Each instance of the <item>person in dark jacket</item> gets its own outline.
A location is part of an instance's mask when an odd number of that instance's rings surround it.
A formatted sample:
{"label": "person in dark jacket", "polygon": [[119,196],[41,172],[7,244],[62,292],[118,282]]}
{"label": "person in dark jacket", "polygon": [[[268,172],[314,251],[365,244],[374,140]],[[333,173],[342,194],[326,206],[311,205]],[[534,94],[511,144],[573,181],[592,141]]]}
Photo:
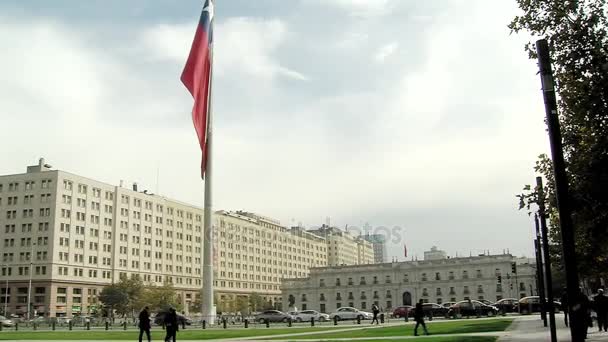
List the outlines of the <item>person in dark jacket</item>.
{"label": "person in dark jacket", "polygon": [[379,324],[378,315],[380,311],[378,306],[375,304],[372,305],[372,310],[373,318],[371,323],[373,326],[375,320],[376,324]]}
{"label": "person in dark jacket", "polygon": [[608,331],[608,297],[605,296],[603,289],[599,289],[597,294],[594,298],[594,308],[597,314],[598,327],[600,332],[603,330],[604,332]]}
{"label": "person in dark jacket", "polygon": [[174,342],[176,341],[176,335],[177,331],[179,331],[178,321],[176,311],[174,308],[171,308],[167,314],[165,314],[164,319],[164,326],[165,324],[166,333],[165,342],[168,342],[172,340]]}
{"label": "person in dark jacket", "polygon": [[564,287],[563,292],[560,300],[561,304],[561,308],[564,313],[564,321],[567,328],[568,326],[568,321],[569,311],[568,302],[567,289],[565,288]]}
{"label": "person in dark jacket", "polygon": [[416,322],[414,333],[415,336],[418,336],[418,329],[419,325],[423,325],[422,326],[426,335],[430,335],[429,334],[424,321],[424,314],[422,304],[422,300],[421,298],[417,304],[416,304],[414,312],[414,318]]}
{"label": "person in dark jacket", "polygon": [[142,338],[144,333],[146,334],[148,342],[151,342],[151,338],[150,333],[151,325],[150,318],[149,309],[147,306],[140,312],[139,317],[139,342],[142,342]]}
{"label": "person in dark jacket", "polygon": [[572,312],[570,314],[571,324],[573,325],[575,333],[577,337],[576,341],[582,341],[587,338],[588,327],[591,320],[590,315],[590,303],[588,298],[583,292],[582,288],[579,288],[577,295],[573,300]]}

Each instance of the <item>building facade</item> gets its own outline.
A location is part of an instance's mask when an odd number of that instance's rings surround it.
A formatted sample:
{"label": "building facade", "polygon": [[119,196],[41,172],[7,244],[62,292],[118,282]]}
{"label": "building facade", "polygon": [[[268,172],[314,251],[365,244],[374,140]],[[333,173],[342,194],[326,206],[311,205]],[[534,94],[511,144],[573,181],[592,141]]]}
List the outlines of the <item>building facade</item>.
{"label": "building facade", "polygon": [[[508,254],[458,258],[388,263],[369,265],[334,266],[312,269],[309,276],[305,278],[284,280],[282,286],[284,303],[291,302],[300,310],[313,309],[328,313],[345,306],[356,307],[363,310],[369,310],[374,303],[388,311],[400,305],[412,305],[421,299],[425,302],[443,303],[471,299],[485,299],[491,301],[513,297],[518,298],[536,293],[535,265],[528,263],[528,259],[518,259]],[[512,263],[517,263],[516,274],[512,273]]]}
{"label": "building facade", "polygon": [[363,239],[372,243],[374,258],[374,263],[383,263],[387,261],[386,237],[382,234],[371,234],[367,233],[369,234],[363,235]]}
{"label": "building facade", "polygon": [[222,310],[231,311],[237,311],[236,305],[238,298],[245,298],[253,292],[257,293],[267,302],[278,308],[281,308],[281,279],[304,277],[308,276],[310,268],[327,266],[327,248],[325,239],[306,231],[299,227],[288,228],[281,225],[279,221],[252,213],[240,211],[235,212],[223,211],[217,211],[215,218],[219,224],[214,242],[216,254],[214,268],[216,285],[215,290]]}
{"label": "building facade", "polygon": [[[27,313],[29,293],[32,314],[56,317],[95,313],[99,308],[98,295],[105,286],[119,281],[120,277],[138,277],[148,285],[173,284],[186,311],[200,297],[201,280],[203,210],[195,206],[139,190],[135,184],[131,187],[115,186],[67,172],[52,169],[41,159],[38,165],[28,167],[26,173],[0,176],[0,232],[1,262],[0,285],[8,281],[8,289],[2,285],[0,289],[0,308],[4,306],[6,292],[8,312],[22,314]],[[214,253],[216,298],[220,301],[222,295],[246,295],[258,292],[266,301],[280,302],[280,278],[306,277],[311,266],[319,267],[327,265],[326,243],[322,238],[298,229],[287,229],[274,220],[248,213],[232,214],[220,210],[215,217],[216,236]],[[31,293],[28,283],[32,279]]]}
{"label": "building facade", "polygon": [[361,237],[352,235],[348,232],[335,227],[331,227],[324,225],[317,229],[308,231],[326,240],[327,246],[327,262],[328,266],[347,265],[355,265],[370,264],[374,263],[374,254],[372,242],[367,241]]}

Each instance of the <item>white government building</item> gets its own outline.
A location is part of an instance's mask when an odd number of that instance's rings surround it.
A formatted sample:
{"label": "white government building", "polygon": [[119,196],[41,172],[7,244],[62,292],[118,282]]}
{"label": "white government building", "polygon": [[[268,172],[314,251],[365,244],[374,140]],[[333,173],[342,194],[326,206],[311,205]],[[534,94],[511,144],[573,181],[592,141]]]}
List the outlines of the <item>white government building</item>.
{"label": "white government building", "polygon": [[471,299],[484,299],[492,302],[504,298],[518,298],[537,293],[535,264],[527,258],[517,258],[509,254],[449,258],[444,252],[434,248],[425,254],[426,260],[398,262],[368,265],[335,266],[312,268],[308,277],[297,279],[285,279],[282,283],[283,303],[294,306],[299,310],[313,309],[328,313],[345,306],[368,310],[375,304],[387,311],[401,305],[414,305],[420,298],[425,302],[443,303]]}
{"label": "white government building", "polygon": [[[98,296],[103,287],[116,282],[122,277],[138,277],[150,285],[161,285],[166,282],[172,283],[186,312],[200,296],[201,282],[203,209],[198,207],[141,190],[136,186],[113,185],[52,168],[41,158],[37,165],[28,166],[26,173],[0,176],[0,245],[1,249],[0,308],[4,308],[5,299],[9,313],[26,314],[29,300],[32,314],[52,317],[94,313],[99,309]],[[235,302],[237,298],[256,293],[277,307],[281,307],[281,279],[307,277],[311,267],[327,266],[329,249],[333,252],[329,258],[345,264],[373,263],[373,251],[369,243],[356,243],[357,247],[341,248],[336,246],[356,239],[337,230],[327,238],[296,227],[288,229],[273,219],[242,211],[219,211],[215,213],[214,266],[214,281],[218,307]]]}

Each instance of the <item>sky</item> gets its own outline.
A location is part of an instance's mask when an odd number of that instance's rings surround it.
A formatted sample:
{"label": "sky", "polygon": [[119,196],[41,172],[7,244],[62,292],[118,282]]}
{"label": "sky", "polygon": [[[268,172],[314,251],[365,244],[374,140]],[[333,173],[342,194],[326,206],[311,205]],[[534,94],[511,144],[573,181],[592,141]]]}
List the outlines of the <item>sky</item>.
{"label": "sky", "polygon": [[[533,164],[539,154],[548,152],[543,105],[536,65],[522,49],[528,37],[511,34],[506,26],[518,11],[514,0],[218,0],[215,5],[213,110],[214,114],[214,209],[250,211],[279,219],[286,226],[316,227],[326,222],[353,232],[389,233],[389,258],[403,259],[403,245],[407,244],[408,258],[421,256],[433,245],[453,256],[510,250],[511,254],[533,256],[533,223],[526,213],[517,209],[516,193],[534,180]],[[179,80],[202,8],[201,0],[8,1],[0,1],[0,128],[0,174],[21,173],[43,156],[53,167],[112,184],[137,182],[141,188],[202,207],[204,186],[199,176],[200,152],[191,119],[192,99]]]}

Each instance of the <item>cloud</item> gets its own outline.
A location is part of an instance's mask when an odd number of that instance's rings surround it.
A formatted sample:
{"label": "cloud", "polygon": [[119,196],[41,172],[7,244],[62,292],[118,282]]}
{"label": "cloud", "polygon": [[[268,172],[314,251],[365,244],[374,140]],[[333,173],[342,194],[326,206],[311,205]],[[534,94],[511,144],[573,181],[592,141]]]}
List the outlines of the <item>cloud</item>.
{"label": "cloud", "polygon": [[[285,23],[277,19],[262,20],[242,17],[236,17],[216,24],[214,31],[215,44],[214,69],[218,76],[229,73],[236,74],[244,73],[265,79],[273,79],[282,77],[302,81],[309,80],[306,76],[281,64],[276,58],[276,53],[289,34]],[[183,63],[187,56],[195,28],[190,24],[169,24],[163,23],[147,29],[142,34],[142,39],[145,48],[153,51],[155,56],[161,60],[171,60],[178,63]]]}
{"label": "cloud", "polygon": [[375,61],[379,63],[380,63],[384,62],[386,58],[387,58],[391,55],[396,51],[398,47],[398,43],[397,42],[394,42],[381,46],[380,48],[374,56]]}

